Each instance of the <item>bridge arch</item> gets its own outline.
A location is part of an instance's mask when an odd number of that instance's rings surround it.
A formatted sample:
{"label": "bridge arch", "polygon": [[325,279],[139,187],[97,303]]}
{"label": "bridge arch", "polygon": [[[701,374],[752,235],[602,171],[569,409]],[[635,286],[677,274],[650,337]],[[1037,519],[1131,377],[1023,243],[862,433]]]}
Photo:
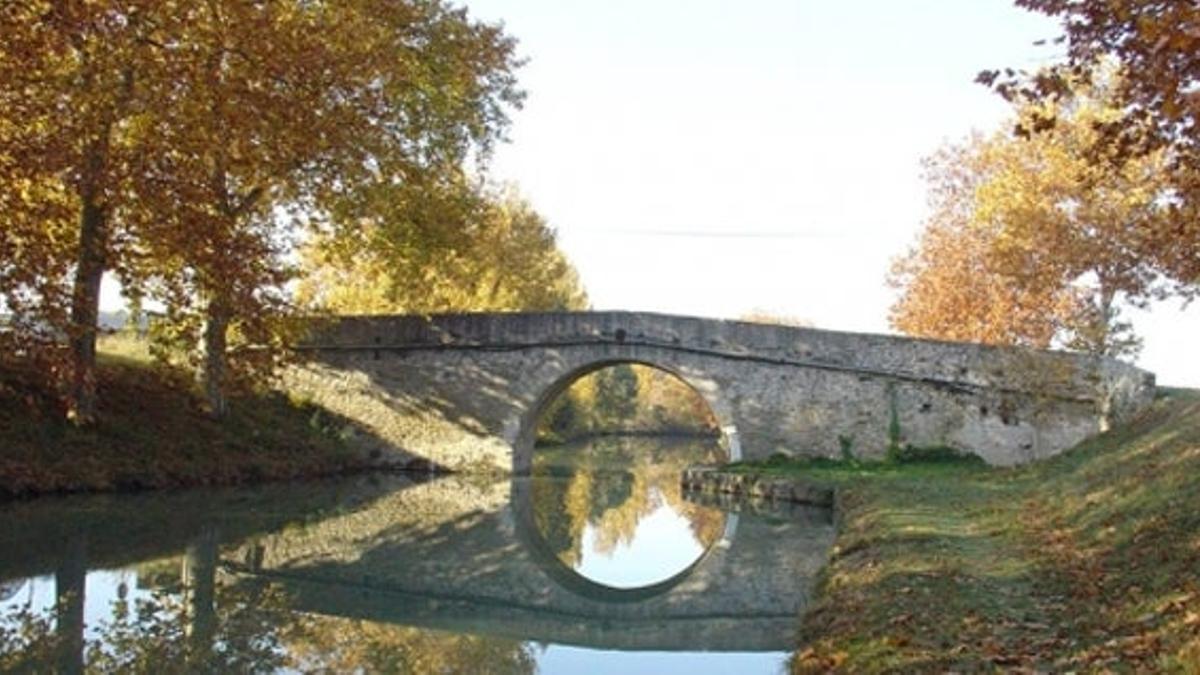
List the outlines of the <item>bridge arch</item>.
{"label": "bridge arch", "polygon": [[[511,420],[505,427],[516,430],[512,436],[513,458],[513,474],[528,475],[532,467],[538,422],[549,406],[575,382],[588,375],[610,367],[621,365],[642,365],[667,373],[685,385],[704,401],[716,422],[719,430],[721,446],[730,462],[742,459],[740,442],[732,406],[726,397],[721,383],[699,369],[686,367],[667,353],[651,354],[646,351],[664,351],[618,345],[611,349],[603,349],[560,361],[561,366],[542,373],[531,373],[527,385],[531,393],[528,397],[529,403],[515,420]],[[615,350],[622,353],[607,353]]]}

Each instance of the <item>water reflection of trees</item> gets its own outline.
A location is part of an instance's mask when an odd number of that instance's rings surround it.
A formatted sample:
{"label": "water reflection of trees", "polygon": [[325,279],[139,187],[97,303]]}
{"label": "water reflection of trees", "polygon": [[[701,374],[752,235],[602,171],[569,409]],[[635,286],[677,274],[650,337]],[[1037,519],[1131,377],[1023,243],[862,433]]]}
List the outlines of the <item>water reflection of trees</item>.
{"label": "water reflection of trees", "polygon": [[104,619],[84,630],[83,618],[87,553],[81,548],[56,576],[55,607],[39,609],[27,602],[14,604],[0,616],[0,672],[118,673],[209,672],[265,673],[288,669],[306,672],[428,672],[533,673],[536,659],[531,647],[517,640],[441,632],[295,611],[290,597],[275,584],[224,572],[214,531],[199,535],[184,555],[143,562],[130,569],[130,577],[138,580],[136,594],[122,581]]}
{"label": "water reflection of trees", "polygon": [[262,584],[255,586],[221,586],[211,616],[212,631],[202,642],[192,638],[196,621],[181,589],[156,589],[148,596],[130,600],[122,590],[108,609],[109,617],[94,625],[85,639],[82,625],[63,621],[63,606],[83,606],[79,591],[59,595],[55,609],[40,611],[25,603],[12,607],[0,619],[0,672],[119,673],[207,672],[273,672],[290,664],[281,642],[291,616],[284,596],[276,589]]}
{"label": "water reflection of trees", "polygon": [[304,614],[292,625],[288,645],[293,667],[308,672],[494,673],[515,674],[532,673],[537,669],[533,647],[516,640],[451,633],[351,619]]}
{"label": "water reflection of trees", "polygon": [[665,505],[687,520],[693,536],[701,547],[707,549],[721,537],[725,525],[722,511],[684,500],[679,475],[689,464],[717,462],[723,454],[716,443],[707,441],[673,442],[654,438],[602,437],[583,443],[540,449],[534,458],[532,495],[535,523],[545,542],[564,564],[575,568],[581,563],[585,528],[590,526],[595,533],[594,549],[601,554],[611,554],[618,546],[631,544],[639,522]]}

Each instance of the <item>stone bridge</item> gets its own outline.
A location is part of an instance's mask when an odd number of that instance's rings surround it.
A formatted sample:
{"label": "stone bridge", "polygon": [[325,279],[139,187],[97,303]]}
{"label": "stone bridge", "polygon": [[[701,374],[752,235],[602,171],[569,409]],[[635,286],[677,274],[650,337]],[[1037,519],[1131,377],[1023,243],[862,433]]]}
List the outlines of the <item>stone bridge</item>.
{"label": "stone bridge", "polygon": [[458,470],[485,469],[528,473],[538,415],[566,387],[585,374],[618,363],[646,364],[676,375],[705,399],[720,424],[730,458],[762,459],[773,454],[835,457],[846,451],[861,457],[880,457],[892,445],[949,446],[974,452],[995,465],[1011,465],[1053,455],[1142,408],[1154,395],[1154,375],[1115,360],[1076,354],[642,313],[526,313],[353,317],[314,321],[306,338],[294,346],[306,359],[284,375],[284,387],[347,418],[363,448],[400,462],[415,459]]}

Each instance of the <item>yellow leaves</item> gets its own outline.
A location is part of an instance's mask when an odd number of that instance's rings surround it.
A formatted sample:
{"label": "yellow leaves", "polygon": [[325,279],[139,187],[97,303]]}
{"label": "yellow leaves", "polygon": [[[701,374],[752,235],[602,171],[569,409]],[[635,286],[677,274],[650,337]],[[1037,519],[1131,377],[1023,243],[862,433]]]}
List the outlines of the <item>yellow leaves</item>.
{"label": "yellow leaves", "polygon": [[[292,271],[286,256],[300,214],[334,209],[337,196],[369,190],[373,182],[395,181],[419,196],[460,167],[473,150],[481,156],[506,124],[505,110],[521,100],[513,76],[515,43],[494,26],[478,23],[441,2],[350,0],[335,3],[285,2],[132,3],[97,0],[83,3],[19,3],[0,12],[0,184],[22,186],[0,194],[0,299],[35,323],[62,324],[67,312],[65,273],[77,258],[79,196],[88,193],[107,217],[105,234],[88,244],[100,266],[119,273],[124,284],[166,304],[180,341],[195,343],[198,318],[218,299],[230,312],[231,356],[248,354],[244,344],[278,345],[271,323],[285,310],[284,288]],[[440,224],[437,237],[415,242],[403,255],[444,245],[463,221],[444,217],[451,207],[438,203],[413,217]],[[474,269],[455,258],[455,274],[438,276],[453,292]],[[394,259],[375,251],[380,277],[394,274]],[[566,282],[558,289],[566,302],[583,303],[577,287]],[[357,287],[345,304],[382,301]],[[516,303],[510,282],[497,290],[498,303]]]}
{"label": "yellow leaves", "polygon": [[303,303],[342,313],[417,313],[457,311],[582,309],[587,300],[573,267],[558,249],[552,231],[529,205],[515,196],[479,190],[474,196],[480,206],[463,211],[448,211],[449,218],[428,220],[413,228],[397,227],[399,223],[416,215],[426,206],[414,200],[409,208],[393,209],[381,227],[384,245],[374,245],[352,257],[322,256],[320,250],[338,242],[318,239],[303,256],[304,275],[298,292]]}
{"label": "yellow leaves", "polygon": [[[1163,149],[1173,157],[1169,169],[1179,189],[1175,197],[1187,212],[1200,208],[1200,192],[1194,179],[1200,160],[1200,101],[1194,87],[1200,68],[1200,6],[1191,1],[1148,3],[1135,0],[1080,0],[1072,3],[1055,0],[1018,0],[1019,4],[1061,19],[1067,48],[1063,62],[1035,80],[1028,96],[1044,104],[1058,99],[1062,83],[1077,88],[1080,73],[1091,73],[1087,83],[1105,85],[1110,107],[1094,117],[1099,123],[1090,130],[1093,154],[1118,165],[1143,159]],[[1168,245],[1164,241],[1148,253],[1163,271],[1194,289],[1198,266],[1171,254],[1161,255]],[[1009,79],[994,86],[1010,91],[1022,84],[1010,74]],[[1195,249],[1197,242],[1194,237],[1178,243]],[[994,76],[983,80],[994,84]]]}
{"label": "yellow leaves", "polygon": [[1161,217],[1163,196],[1169,188],[1163,177],[1162,155],[1155,154],[1119,168],[1091,155],[1097,121],[1110,113],[1104,102],[1080,97],[1066,112],[1059,110],[1055,129],[1023,140],[999,134],[945,149],[926,163],[934,212],[916,248],[894,263],[889,282],[904,291],[890,314],[893,327],[914,335],[1006,344],[1048,345],[1058,337],[1089,351],[1112,353],[1132,346],[1130,339],[1115,335],[1124,325],[1116,321],[1113,302],[1118,296],[1135,300],[1159,293],[1143,247],[1147,227]]}

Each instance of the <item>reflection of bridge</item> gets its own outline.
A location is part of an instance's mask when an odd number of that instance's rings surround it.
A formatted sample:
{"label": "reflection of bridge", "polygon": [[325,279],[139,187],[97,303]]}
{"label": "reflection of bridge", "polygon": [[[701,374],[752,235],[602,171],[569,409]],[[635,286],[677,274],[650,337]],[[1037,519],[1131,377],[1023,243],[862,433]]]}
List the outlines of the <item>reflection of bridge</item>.
{"label": "reflection of bridge", "polygon": [[537,545],[540,538],[532,522],[526,478],[480,490],[453,479],[424,484],[385,497],[367,509],[302,528],[261,537],[223,555],[228,570],[277,581],[290,593],[298,610],[359,619],[521,639],[614,649],[775,651],[793,648],[797,617],[807,601],[810,583],[823,562],[834,533],[828,512],[796,508],[770,517],[746,516],[725,530],[729,538],[715,546],[686,573],[645,591],[609,592],[577,575]]}
{"label": "reflection of bridge", "polygon": [[994,464],[1012,464],[1057,453],[1097,430],[1103,420],[1135,412],[1153,396],[1153,376],[1120,362],[1069,354],[639,313],[606,312],[550,314],[476,314],[423,317],[350,317],[314,324],[311,336],[297,347],[311,357],[307,366],[289,371],[289,386],[362,425],[380,446],[456,468],[489,467],[521,473],[529,470],[534,426],[541,409],[572,381],[593,370],[620,362],[644,363],[676,374],[706,399],[722,427],[733,457],[763,458],[775,452],[836,456],[847,444],[859,455],[879,455],[893,441],[923,446],[948,445],[973,450]]}
{"label": "reflection of bridge", "polygon": [[20,554],[0,558],[0,582],[53,573],[58,597],[56,630],[62,637],[60,670],[78,673],[83,663],[85,576],[88,569],[112,569],[178,555],[187,610],[187,639],[203,651],[220,629],[219,589],[255,588],[258,579],[275,580],[287,590],[297,611],[499,637],[616,649],[774,651],[792,649],[796,622],[834,535],[828,512],[794,507],[761,515],[746,513],[725,526],[725,541],[715,546],[686,573],[647,590],[611,593],[581,578],[546,551],[532,522],[528,479],[482,484],[451,478],[416,484],[399,476],[377,476],[332,483],[262,486],[254,490],[196,491],[173,495],[75,498],[9,505],[0,515],[0,547]]}

